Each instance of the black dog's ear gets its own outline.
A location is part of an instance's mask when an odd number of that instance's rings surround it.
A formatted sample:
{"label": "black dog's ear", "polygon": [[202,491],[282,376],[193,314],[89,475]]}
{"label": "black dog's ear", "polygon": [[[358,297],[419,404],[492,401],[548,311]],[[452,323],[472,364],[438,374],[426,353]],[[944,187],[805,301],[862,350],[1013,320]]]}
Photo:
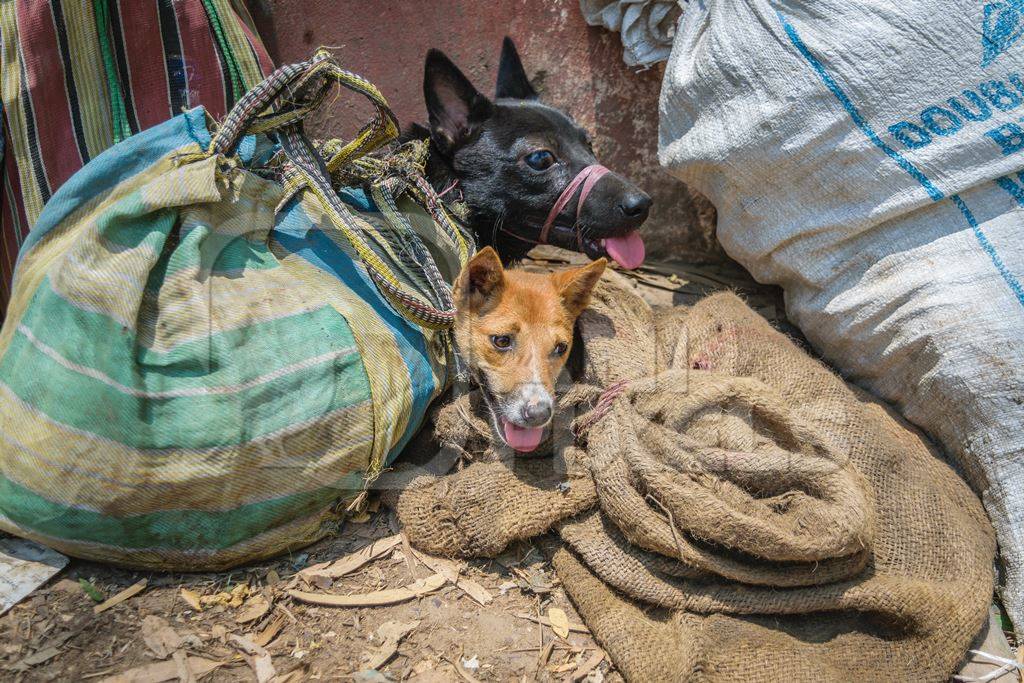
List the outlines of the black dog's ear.
{"label": "black dog's ear", "polygon": [[511,38],[506,36],[503,41],[502,50],[499,65],[496,88],[496,97],[534,100],[538,99],[538,95],[532,86],[526,74],[515,45]]}
{"label": "black dog's ear", "polygon": [[464,75],[444,53],[432,48],[426,58],[424,80],[424,94],[430,122],[432,138],[442,150],[449,151],[472,134],[476,126],[491,116],[494,106],[485,96],[478,92]]}

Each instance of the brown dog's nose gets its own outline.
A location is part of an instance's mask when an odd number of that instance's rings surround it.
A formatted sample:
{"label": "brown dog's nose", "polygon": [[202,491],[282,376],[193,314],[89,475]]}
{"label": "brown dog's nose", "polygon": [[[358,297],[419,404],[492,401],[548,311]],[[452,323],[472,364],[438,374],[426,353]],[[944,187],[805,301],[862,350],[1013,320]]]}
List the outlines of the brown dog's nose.
{"label": "brown dog's nose", "polygon": [[632,219],[645,220],[647,216],[652,203],[651,197],[642,191],[634,191],[626,194],[618,205],[618,209],[627,217]]}
{"label": "brown dog's nose", "polygon": [[549,400],[534,399],[524,405],[522,409],[522,417],[524,422],[529,425],[540,425],[544,424],[551,418],[552,412],[552,406]]}

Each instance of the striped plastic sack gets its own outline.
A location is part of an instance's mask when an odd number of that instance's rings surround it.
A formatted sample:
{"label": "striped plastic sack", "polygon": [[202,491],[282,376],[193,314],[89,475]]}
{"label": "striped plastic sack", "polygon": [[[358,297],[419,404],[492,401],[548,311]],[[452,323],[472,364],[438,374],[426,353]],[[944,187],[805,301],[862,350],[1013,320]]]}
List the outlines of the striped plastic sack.
{"label": "striped plastic sack", "polygon": [[0,5],[0,60],[5,154],[0,179],[0,318],[6,307],[19,247],[50,197],[82,166],[114,144],[196,106],[204,106],[213,119],[222,119],[237,100],[274,70],[241,0],[147,0],[139,3],[114,0],[11,0]]}
{"label": "striped plastic sack", "polygon": [[[444,389],[449,379],[451,303],[448,282],[472,249],[421,176],[422,150],[404,148],[389,156],[365,157],[397,134],[395,119],[374,86],[345,71],[323,50],[306,62],[282,68],[241,99],[214,134],[201,107],[117,144],[85,165],[50,199],[20,254],[9,315],[0,331],[0,528],[76,556],[148,569],[219,569],[303,546],[330,532],[348,506],[416,431],[430,401]],[[352,142],[315,146],[302,135],[301,119],[325,100],[336,82],[370,98],[377,115]],[[332,190],[329,169],[363,181],[361,189]]]}

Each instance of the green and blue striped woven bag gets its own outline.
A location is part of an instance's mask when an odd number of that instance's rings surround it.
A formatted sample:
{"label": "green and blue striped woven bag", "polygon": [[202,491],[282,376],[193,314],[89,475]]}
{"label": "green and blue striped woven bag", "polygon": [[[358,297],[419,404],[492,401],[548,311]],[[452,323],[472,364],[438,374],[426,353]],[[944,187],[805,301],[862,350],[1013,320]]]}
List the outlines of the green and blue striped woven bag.
{"label": "green and blue striped woven bag", "polygon": [[[473,248],[421,175],[423,150],[415,147],[369,156],[397,135],[395,119],[377,90],[322,51],[306,62],[283,67],[241,99],[220,126],[214,127],[201,107],[129,138],[90,161],[50,199],[20,253],[11,304],[0,334],[0,529],[44,543],[70,555],[142,568],[192,570],[225,568],[304,546],[335,529],[342,514],[417,430],[429,404],[450,382],[452,305],[448,285]],[[302,133],[302,121],[338,83],[371,99],[377,113],[353,141],[314,145]],[[330,176],[361,179],[361,185],[338,192]]]}

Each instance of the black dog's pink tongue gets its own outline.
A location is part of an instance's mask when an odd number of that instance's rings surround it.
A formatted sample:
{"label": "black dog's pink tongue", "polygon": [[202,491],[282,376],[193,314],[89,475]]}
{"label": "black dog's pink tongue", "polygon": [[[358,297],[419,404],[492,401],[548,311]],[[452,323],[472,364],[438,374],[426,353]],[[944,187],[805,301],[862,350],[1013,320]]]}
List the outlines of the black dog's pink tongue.
{"label": "black dog's pink tongue", "polygon": [[544,427],[530,428],[522,427],[515,425],[508,421],[502,419],[502,424],[505,438],[508,444],[517,451],[522,452],[530,452],[534,450],[539,446],[543,439],[544,431]]}
{"label": "black dog's pink tongue", "polygon": [[637,269],[643,262],[645,258],[645,245],[639,231],[635,230],[620,237],[611,237],[603,240],[602,244],[610,257],[625,269]]}

